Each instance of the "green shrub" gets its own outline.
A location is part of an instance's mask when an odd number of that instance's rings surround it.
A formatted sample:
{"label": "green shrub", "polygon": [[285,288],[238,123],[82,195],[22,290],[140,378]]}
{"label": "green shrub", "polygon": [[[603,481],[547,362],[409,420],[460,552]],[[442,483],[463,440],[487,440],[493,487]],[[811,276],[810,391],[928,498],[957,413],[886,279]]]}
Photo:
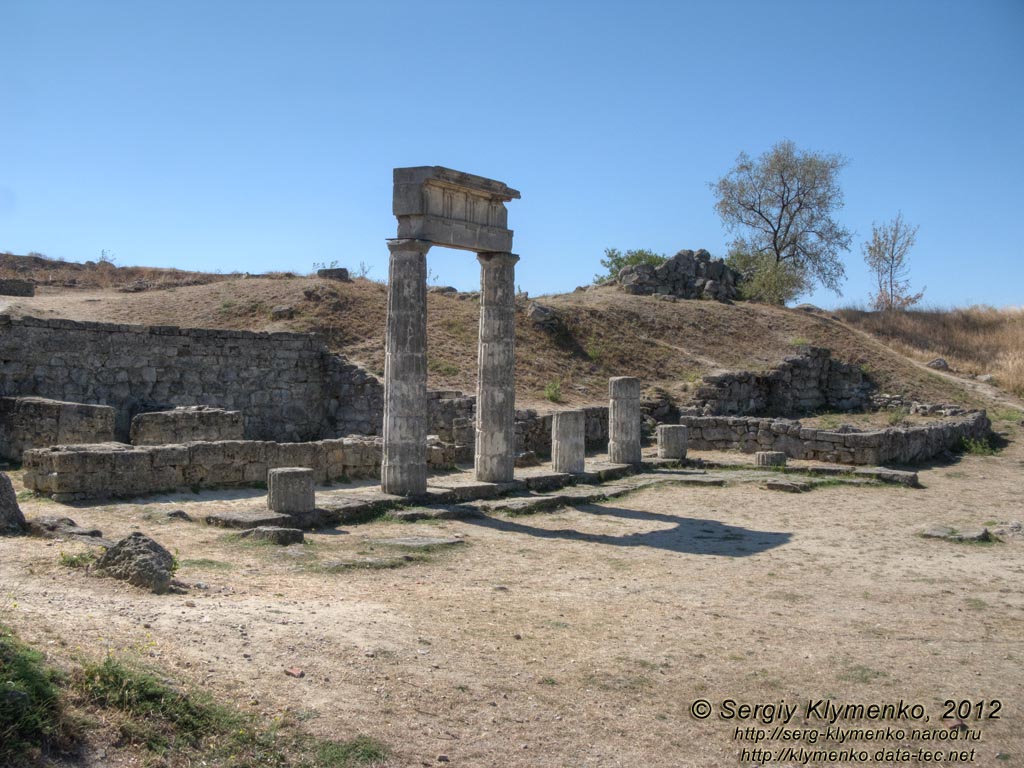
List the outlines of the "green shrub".
{"label": "green shrub", "polygon": [[558,403],[562,402],[561,381],[556,379],[545,385],[544,393],[544,397],[551,402]]}

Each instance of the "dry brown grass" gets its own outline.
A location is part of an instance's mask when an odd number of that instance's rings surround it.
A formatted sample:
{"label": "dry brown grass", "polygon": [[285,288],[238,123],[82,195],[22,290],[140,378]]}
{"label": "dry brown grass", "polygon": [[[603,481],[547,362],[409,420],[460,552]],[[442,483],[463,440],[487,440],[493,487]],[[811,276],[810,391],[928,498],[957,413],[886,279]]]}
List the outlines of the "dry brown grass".
{"label": "dry brown grass", "polygon": [[31,279],[38,285],[77,289],[118,289],[134,285],[147,290],[157,290],[175,287],[206,284],[225,280],[238,276],[153,267],[117,266],[111,261],[101,261],[80,263],[48,258],[38,252],[22,256],[0,252],[0,279]]}
{"label": "dry brown grass", "polygon": [[991,373],[999,386],[1019,396],[1024,396],[1024,307],[998,309],[990,306],[979,305],[961,309],[928,309],[893,312],[870,312],[851,308],[838,310],[838,314],[846,321],[880,338],[899,352],[922,360],[941,356],[958,372],[974,374]]}

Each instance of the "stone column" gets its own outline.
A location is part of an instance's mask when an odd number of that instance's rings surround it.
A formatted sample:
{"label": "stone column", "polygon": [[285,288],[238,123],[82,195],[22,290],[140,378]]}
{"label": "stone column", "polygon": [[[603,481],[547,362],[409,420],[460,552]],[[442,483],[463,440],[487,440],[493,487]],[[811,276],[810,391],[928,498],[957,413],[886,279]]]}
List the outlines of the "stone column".
{"label": "stone column", "polygon": [[552,467],[555,472],[572,473],[580,473],[584,471],[585,457],[585,413],[581,411],[562,411],[554,414],[552,421]]}
{"label": "stone column", "polygon": [[614,463],[632,464],[641,462],[640,428],[641,424],[640,401],[640,381],[635,377],[614,377],[609,379],[609,460]]}
{"label": "stone column", "polygon": [[408,496],[426,492],[427,457],[425,444],[427,413],[426,382],[427,378],[426,359],[426,254],[432,244],[428,241],[412,239],[394,239],[388,241],[390,257],[385,348],[383,446],[381,485],[383,492]]}
{"label": "stone column", "polygon": [[475,473],[476,480],[490,482],[508,482],[514,479],[515,448],[514,419],[515,392],[514,385],[514,266],[520,257],[506,252],[485,252],[477,255],[481,266],[481,290],[476,417]]}

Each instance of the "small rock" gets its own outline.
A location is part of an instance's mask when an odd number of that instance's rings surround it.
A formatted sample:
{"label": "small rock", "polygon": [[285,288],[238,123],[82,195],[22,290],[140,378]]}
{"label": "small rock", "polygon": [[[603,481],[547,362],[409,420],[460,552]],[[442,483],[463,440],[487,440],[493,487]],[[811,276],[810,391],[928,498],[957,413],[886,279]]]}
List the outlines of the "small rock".
{"label": "small rock", "polygon": [[178,519],[186,521],[192,521],[191,516],[183,510],[179,509],[171,510],[165,513],[165,517],[172,519]]}
{"label": "small rock", "polygon": [[808,482],[785,480],[770,480],[765,483],[763,487],[768,490],[795,493],[801,493],[810,490],[811,486]]}
{"label": "small rock", "polygon": [[285,675],[296,678],[303,678],[305,675],[304,671],[300,668],[296,667],[293,667],[284,669]]}
{"label": "small rock", "polygon": [[351,282],[349,271],[347,268],[326,268],[317,270],[317,278],[333,280],[344,282]]}
{"label": "small rock", "polygon": [[516,468],[532,467],[541,465],[541,462],[534,451],[525,451],[516,455],[515,464]]}
{"label": "small rock", "polygon": [[977,381],[984,383],[990,383],[994,380],[994,376],[991,374],[982,374],[975,377]]}
{"label": "small rock", "polygon": [[925,364],[928,367],[937,370],[944,371],[948,371],[949,367],[948,362],[944,358],[938,357]]}
{"label": "small rock", "polygon": [[106,551],[96,564],[96,570],[159,594],[167,592],[170,587],[174,558],[168,551],[154,540],[137,531],[117,543]]}
{"label": "small rock", "polygon": [[291,319],[294,317],[295,311],[293,307],[285,305],[280,305],[272,308],[271,313],[271,320],[282,320]]}

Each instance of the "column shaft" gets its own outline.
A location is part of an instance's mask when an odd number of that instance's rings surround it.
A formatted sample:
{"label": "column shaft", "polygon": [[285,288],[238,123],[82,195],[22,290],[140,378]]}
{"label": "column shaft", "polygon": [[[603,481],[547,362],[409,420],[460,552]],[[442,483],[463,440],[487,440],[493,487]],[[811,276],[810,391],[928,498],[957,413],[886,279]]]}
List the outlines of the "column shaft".
{"label": "column shaft", "polygon": [[584,471],[585,459],[585,413],[581,411],[562,411],[554,414],[552,420],[552,467],[555,472],[580,473]]}
{"label": "column shaft", "polygon": [[508,482],[514,479],[515,448],[514,423],[515,390],[514,385],[514,346],[515,294],[514,267],[520,257],[510,253],[491,252],[478,254],[481,270],[481,295],[476,420],[475,479],[488,482]]}
{"label": "column shaft", "polygon": [[431,244],[423,240],[401,239],[387,241],[390,252],[387,318],[385,348],[383,450],[381,484],[383,492],[409,496],[426,492],[426,419],[427,411],[426,388],[427,375],[426,362],[426,254]]}
{"label": "column shaft", "polygon": [[609,380],[610,403],[609,408],[609,461],[616,463],[632,464],[641,462],[641,443],[640,383],[638,379],[630,377],[614,377]]}

